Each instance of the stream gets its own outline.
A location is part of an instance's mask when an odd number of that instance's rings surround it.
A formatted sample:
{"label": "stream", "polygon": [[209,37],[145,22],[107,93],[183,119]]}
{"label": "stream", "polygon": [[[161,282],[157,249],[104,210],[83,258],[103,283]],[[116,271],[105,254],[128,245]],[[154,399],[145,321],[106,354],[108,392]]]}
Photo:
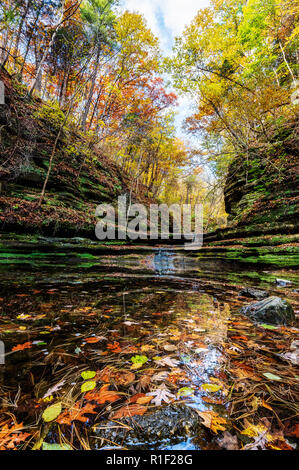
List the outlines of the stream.
{"label": "stream", "polygon": [[[267,345],[269,340],[262,328],[240,314],[241,307],[253,300],[240,296],[241,289],[246,286],[267,290],[270,294],[287,296],[294,303],[294,286],[297,277],[295,272],[270,268],[234,264],[222,261],[205,261],[176,250],[158,248],[151,253],[105,256],[90,260],[88,256],[71,255],[68,259],[45,254],[24,260],[16,257],[0,265],[0,337],[5,347],[5,365],[0,365],[1,406],[0,415],[4,420],[14,416],[17,423],[23,423],[30,435],[20,446],[31,449],[38,436],[42,434],[43,448],[63,442],[74,449],[153,449],[192,450],[220,448],[219,440],[224,430],[240,437],[241,427],[232,420],[230,401],[233,381],[246,378],[260,383],[251,362],[242,356],[247,343]],[[45,408],[58,401],[62,402],[64,413],[55,424],[46,425],[40,417]],[[96,388],[84,396],[82,389],[84,371],[95,371]],[[118,394],[118,399],[99,400],[95,393],[109,382],[111,391]],[[282,278],[292,280],[292,287],[283,289],[275,286],[275,278]],[[87,402],[94,404],[72,419],[67,410],[85,406]],[[127,413],[120,417],[115,414],[126,406],[135,410],[132,417]],[[210,424],[203,425],[201,417],[212,417]],[[249,443],[245,434],[242,445]],[[290,437],[287,445],[295,446]],[[234,367],[239,373],[234,376]]]}

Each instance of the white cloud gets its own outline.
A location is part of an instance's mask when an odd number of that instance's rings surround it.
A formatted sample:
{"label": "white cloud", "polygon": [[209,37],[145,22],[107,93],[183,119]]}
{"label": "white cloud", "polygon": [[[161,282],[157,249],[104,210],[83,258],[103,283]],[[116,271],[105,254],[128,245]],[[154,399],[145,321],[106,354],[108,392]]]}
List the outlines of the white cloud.
{"label": "white cloud", "polygon": [[[171,50],[175,37],[181,35],[185,27],[189,25],[199,10],[209,5],[209,0],[122,0],[123,9],[139,12],[144,15],[150,28],[155,35],[159,38],[162,51],[167,55],[171,54]],[[192,104],[189,97],[184,97],[180,96],[177,111],[176,123],[177,135],[184,139],[186,137],[181,127],[184,119],[189,115],[192,108]]]}
{"label": "white cloud", "polygon": [[123,0],[123,7],[132,11],[137,11],[143,14],[147,21],[149,26],[155,35],[159,37],[161,45],[165,52],[170,52],[171,45],[170,43],[170,39],[174,40],[174,37],[181,34],[186,25],[190,24],[199,9],[204,8],[209,5],[209,0]]}

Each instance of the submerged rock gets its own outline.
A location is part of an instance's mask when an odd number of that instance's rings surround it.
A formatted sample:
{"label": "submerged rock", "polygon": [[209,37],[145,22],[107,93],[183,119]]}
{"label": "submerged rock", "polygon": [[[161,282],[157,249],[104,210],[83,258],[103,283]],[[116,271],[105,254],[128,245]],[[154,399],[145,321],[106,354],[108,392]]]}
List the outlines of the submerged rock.
{"label": "submerged rock", "polygon": [[289,325],[293,323],[295,319],[295,315],[292,307],[289,302],[278,297],[270,297],[266,299],[259,302],[255,302],[247,306],[242,309],[242,313],[250,317],[254,320],[258,322],[273,324],[280,324]]}
{"label": "submerged rock", "polygon": [[265,299],[265,298],[269,297],[269,294],[265,291],[260,290],[252,288],[246,288],[241,291],[240,292],[240,296],[241,296],[258,299],[259,300]]}
{"label": "submerged rock", "polygon": [[276,279],[276,285],[280,286],[281,287],[287,287],[292,285],[292,282],[288,280],[280,279]]}
{"label": "submerged rock", "polygon": [[167,406],[146,415],[123,419],[122,422],[127,427],[119,427],[113,422],[106,423],[95,430],[98,437],[120,444],[126,441],[126,447],[144,448],[148,448],[148,443],[151,443],[152,448],[161,448],[166,445],[178,443],[194,436],[198,435],[200,428],[200,421],[195,410],[185,405],[180,404]]}

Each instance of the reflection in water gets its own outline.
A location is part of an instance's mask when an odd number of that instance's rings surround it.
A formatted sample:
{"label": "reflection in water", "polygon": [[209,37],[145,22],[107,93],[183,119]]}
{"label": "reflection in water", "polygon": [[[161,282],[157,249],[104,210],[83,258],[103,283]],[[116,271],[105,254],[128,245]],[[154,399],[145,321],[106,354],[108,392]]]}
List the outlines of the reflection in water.
{"label": "reflection in water", "polygon": [[[87,437],[91,448],[106,448],[112,444],[116,447],[147,449],[205,449],[213,445],[213,438],[199,422],[197,412],[214,412],[220,419],[227,419],[225,400],[229,387],[226,372],[226,356],[223,351],[229,341],[230,323],[235,311],[236,296],[228,289],[217,290],[214,285],[201,283],[200,290],[194,280],[196,261],[168,250],[157,250],[156,254],[142,258],[102,258],[95,269],[71,271],[60,268],[35,272],[30,270],[17,277],[11,278],[5,273],[5,283],[0,284],[0,337],[8,354],[0,375],[0,387],[7,410],[12,402],[17,421],[36,431],[42,411],[47,405],[42,399],[54,386],[53,400],[64,400],[68,403],[82,402],[82,370],[95,370],[98,374],[109,366],[121,371],[132,371],[132,358],[143,356],[147,360],[141,367],[133,370],[134,379],[131,383],[112,381],[107,375],[98,380],[98,388],[107,382],[120,394],[123,403],[141,393],[152,396],[165,386],[174,403],[161,402],[162,407],[150,404],[145,416],[134,416],[134,425],[118,427],[108,419],[115,406],[120,408],[120,403],[102,404],[95,414],[88,415],[87,421],[76,421],[76,427]],[[58,432],[63,432],[66,439],[70,440],[70,429],[64,425],[59,431],[54,425],[45,442],[58,442]],[[80,442],[74,440],[74,448],[81,448]],[[55,393],[57,383],[62,384]]]}
{"label": "reflection in water", "polygon": [[153,261],[155,272],[161,276],[169,275],[173,275],[176,271],[173,258],[175,254],[171,251],[160,249],[159,249],[154,256],[154,261]]}

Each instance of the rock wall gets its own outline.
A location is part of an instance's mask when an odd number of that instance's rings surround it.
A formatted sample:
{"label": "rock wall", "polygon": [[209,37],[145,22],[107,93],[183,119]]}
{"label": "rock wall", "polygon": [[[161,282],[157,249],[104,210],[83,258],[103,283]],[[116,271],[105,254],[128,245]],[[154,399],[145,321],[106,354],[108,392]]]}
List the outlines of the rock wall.
{"label": "rock wall", "polygon": [[229,215],[227,227],[205,235],[205,245],[201,255],[217,258],[235,260],[247,262],[257,262],[282,266],[297,266],[299,259],[299,209],[298,160],[299,153],[298,120],[277,125],[273,128],[268,130],[268,142],[259,143],[244,154],[240,154],[232,163],[229,169],[224,192],[226,210]]}

